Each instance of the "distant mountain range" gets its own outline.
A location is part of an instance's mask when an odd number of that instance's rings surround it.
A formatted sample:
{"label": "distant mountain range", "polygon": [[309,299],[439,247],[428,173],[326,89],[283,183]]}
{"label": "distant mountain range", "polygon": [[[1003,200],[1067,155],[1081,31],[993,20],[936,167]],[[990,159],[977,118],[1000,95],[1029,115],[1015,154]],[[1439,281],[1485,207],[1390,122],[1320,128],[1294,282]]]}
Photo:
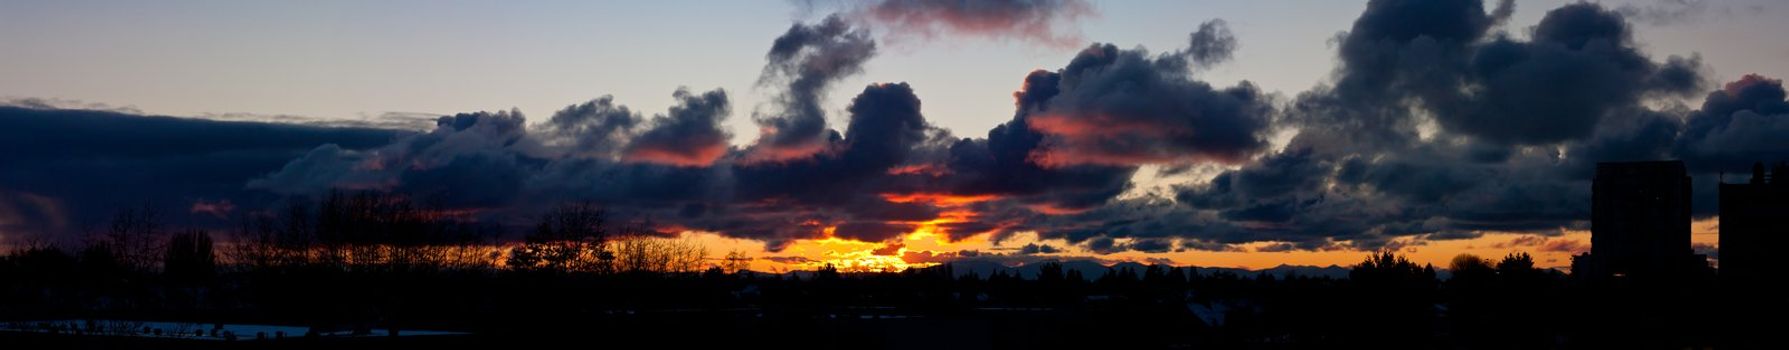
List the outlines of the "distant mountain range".
{"label": "distant mountain range", "polygon": [[[1208,276],[1222,272],[1227,272],[1246,277],[1253,277],[1263,273],[1282,278],[1293,275],[1316,277],[1347,278],[1350,268],[1333,265],[1325,267],[1315,266],[1282,265],[1271,268],[1255,270],[1254,269],[1218,267],[1190,267],[1202,275]],[[992,261],[978,260],[967,260],[950,263],[958,276],[970,274],[984,277],[992,275],[996,270],[1030,279],[1037,277],[1043,263],[1030,263],[1014,267]],[[1079,271],[1082,276],[1088,279],[1097,279],[1112,271],[1120,271],[1128,269],[1140,275],[1149,265],[1136,262],[1122,262],[1108,266],[1093,260],[1070,260],[1060,262],[1065,271]]]}
{"label": "distant mountain range", "polygon": [[[1255,269],[1220,267],[1191,267],[1202,275],[1207,276],[1219,273],[1230,273],[1249,278],[1253,278],[1262,274],[1283,278],[1294,275],[1312,277],[1347,278],[1351,268],[1336,265],[1322,266],[1294,265],[1284,264],[1266,269]],[[1023,278],[1032,279],[1037,277],[1044,262],[1036,262],[1013,266],[999,261],[972,259],[968,259],[949,263],[957,277],[972,275],[985,278],[998,271],[1010,275],[1015,274]],[[1111,271],[1120,271],[1128,268],[1139,275],[1150,265],[1136,262],[1121,262],[1109,266],[1094,260],[1075,260],[1059,261],[1065,271],[1079,271],[1082,276],[1090,280],[1098,279]],[[805,278],[812,276],[812,271],[792,271],[788,274]]]}

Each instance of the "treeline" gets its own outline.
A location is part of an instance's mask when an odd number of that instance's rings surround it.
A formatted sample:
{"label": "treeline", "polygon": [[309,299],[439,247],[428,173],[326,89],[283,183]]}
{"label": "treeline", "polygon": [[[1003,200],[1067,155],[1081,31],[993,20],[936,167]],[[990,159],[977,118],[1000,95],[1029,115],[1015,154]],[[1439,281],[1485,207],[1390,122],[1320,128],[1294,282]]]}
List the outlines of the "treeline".
{"label": "treeline", "polygon": [[[171,228],[153,207],[129,208],[118,211],[104,227],[81,240],[73,251],[82,259],[131,271],[181,273],[176,270],[251,270],[303,266],[356,270],[512,270],[608,273],[633,272],[668,273],[693,273],[709,266],[705,248],[692,242],[677,240],[637,224],[611,222],[606,211],[592,203],[568,203],[551,209],[519,243],[504,243],[505,226],[465,219],[472,213],[417,204],[406,197],[371,191],[336,191],[315,204],[297,199],[275,213],[243,213],[236,229],[224,232]],[[17,253],[53,254],[68,251],[55,244],[25,244]]]}
{"label": "treeline", "polygon": [[[388,193],[335,191],[315,204],[297,200],[275,212],[244,214],[237,229],[224,232],[172,227],[154,207],[120,209],[101,230],[90,233],[71,248],[55,244],[28,244],[0,254],[0,321],[64,318],[150,318],[209,323],[224,320],[306,324],[332,330],[404,325],[408,316],[452,309],[428,304],[464,305],[465,300],[447,301],[461,287],[534,278],[601,283],[622,278],[674,278],[729,264],[709,262],[704,246],[646,230],[644,225],[612,221],[601,207],[590,203],[570,203],[551,209],[519,243],[504,243],[504,227],[465,219],[468,213],[448,211]],[[464,323],[456,317],[429,317],[451,326]],[[498,305],[488,301],[470,305]]]}
{"label": "treeline", "polygon": [[742,344],[780,344],[789,333],[808,344],[898,341],[903,332],[922,332],[940,341],[971,339],[1001,346],[1142,348],[1188,346],[1236,348],[1286,346],[1416,348],[1540,348],[1710,344],[1710,334],[1694,305],[1698,293],[1646,292],[1587,283],[1552,270],[1534,268],[1531,257],[1517,253],[1494,261],[1465,256],[1453,261],[1453,278],[1437,280],[1435,267],[1416,264],[1390,253],[1372,254],[1343,279],[1307,276],[1247,275],[1185,267],[1109,268],[1094,279],[1056,263],[1045,263],[1029,279],[1002,270],[983,277],[944,265],[895,273],[842,273],[832,268],[801,274],[727,273],[718,268],[690,274],[634,273],[570,273],[547,270],[349,270],[308,266],[220,272],[207,283],[180,282],[172,271],[157,275],[94,271],[78,257],[30,250],[0,258],[7,293],[0,314],[21,319],[95,318],[298,324],[329,331],[397,327],[471,331],[498,339],[552,340],[597,331],[612,342],[635,343],[647,340],[683,345],[707,345],[720,340]]}
{"label": "treeline", "polygon": [[1310,276],[1252,275],[1174,266],[1112,267],[1092,278],[1058,263],[1043,263],[1032,277],[1002,270],[983,276],[944,265],[892,273],[845,273],[831,267],[803,273],[763,274],[744,271],[741,253],[710,260],[702,246],[665,238],[611,217],[594,204],[572,203],[549,210],[517,244],[494,245],[501,229],[384,194],[338,192],[313,205],[294,204],[276,215],[255,215],[217,241],[206,231],[168,228],[151,209],[125,210],[76,250],[41,244],[5,253],[0,263],[0,320],[109,319],[306,325],[322,331],[416,328],[469,331],[506,342],[531,339],[546,343],[592,334],[621,344],[738,345],[897,343],[925,334],[927,339],[1006,347],[1088,347],[1111,348],[1206,347],[1238,348],[1283,346],[1417,348],[1694,347],[1713,343],[1702,303],[1711,298],[1706,281],[1676,281],[1675,288],[1643,288],[1536,268],[1532,257],[1517,253],[1496,260],[1463,255],[1446,266],[1452,278],[1438,279],[1438,269],[1386,252],[1370,254],[1343,279]]}

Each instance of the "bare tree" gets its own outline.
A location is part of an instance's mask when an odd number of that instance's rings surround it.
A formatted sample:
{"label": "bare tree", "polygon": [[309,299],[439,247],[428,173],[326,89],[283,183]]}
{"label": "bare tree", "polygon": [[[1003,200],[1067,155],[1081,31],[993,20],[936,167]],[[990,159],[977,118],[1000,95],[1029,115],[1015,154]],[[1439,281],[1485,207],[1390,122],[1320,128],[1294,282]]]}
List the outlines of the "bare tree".
{"label": "bare tree", "polygon": [[707,254],[706,248],[693,240],[658,237],[642,235],[629,235],[617,239],[615,243],[616,258],[618,271],[634,273],[684,273],[699,272],[703,267]]}
{"label": "bare tree", "polygon": [[213,243],[208,232],[201,230],[188,230],[182,233],[170,236],[166,249],[166,256],[163,262],[163,270],[165,275],[172,280],[187,283],[201,282],[210,279],[215,273],[216,261],[213,249]]}
{"label": "bare tree", "polygon": [[587,202],[562,204],[542,217],[534,232],[527,236],[522,245],[511,249],[506,265],[513,269],[548,269],[560,271],[585,271],[604,272],[611,271],[614,255],[607,249],[608,231],[606,226],[607,214],[602,208]]}
{"label": "bare tree", "polygon": [[108,228],[95,242],[90,242],[94,247],[112,254],[114,259],[125,267],[134,270],[147,270],[156,265],[160,256],[159,237],[164,229],[158,212],[151,206],[146,204],[138,208],[128,208],[116,212],[109,223]]}
{"label": "bare tree", "polygon": [[753,259],[745,254],[743,251],[733,250],[728,252],[724,259],[722,268],[727,272],[732,273],[738,273],[750,269],[750,263]]}

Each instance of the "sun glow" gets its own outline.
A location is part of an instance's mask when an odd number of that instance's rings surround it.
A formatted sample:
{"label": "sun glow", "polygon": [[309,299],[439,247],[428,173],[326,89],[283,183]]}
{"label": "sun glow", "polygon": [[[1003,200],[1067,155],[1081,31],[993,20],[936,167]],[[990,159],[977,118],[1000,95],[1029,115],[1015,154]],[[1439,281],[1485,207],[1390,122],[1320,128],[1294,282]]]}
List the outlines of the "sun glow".
{"label": "sun glow", "polygon": [[834,237],[820,239],[799,241],[784,251],[807,259],[791,264],[794,268],[802,270],[814,270],[830,265],[841,271],[854,272],[898,272],[908,268],[929,266],[934,264],[910,264],[900,258],[899,252],[906,248],[895,249],[896,253],[892,255],[876,254],[879,250],[885,250],[885,243],[865,242]]}
{"label": "sun glow", "polygon": [[[831,264],[842,272],[890,272],[929,266],[964,257],[963,252],[1012,256],[1021,247],[1032,244],[1052,247],[1058,251],[1029,256],[1041,259],[1088,259],[1108,264],[1123,261],[1216,267],[1263,269],[1285,264],[1316,266],[1348,266],[1359,262],[1368,251],[1339,246],[1335,249],[1292,250],[1283,242],[1260,242],[1240,244],[1221,250],[1186,249],[1155,253],[1131,251],[1099,254],[1059,237],[1040,237],[1037,232],[1028,231],[1002,235],[998,240],[989,232],[951,232],[959,224],[977,221],[977,213],[967,204],[947,207],[932,220],[905,222],[914,226],[912,231],[884,242],[867,242],[833,236],[833,228],[818,222],[803,223],[820,232],[819,238],[794,240],[774,251],[767,251],[762,241],[727,237],[719,233],[690,231],[683,233],[707,245],[714,252],[739,251],[751,257],[750,268],[759,271],[815,270]],[[1525,252],[1533,255],[1537,266],[1549,268],[1570,268],[1572,255],[1589,250],[1590,234],[1587,230],[1562,230],[1556,234],[1486,232],[1481,237],[1452,240],[1424,240],[1414,236],[1397,239],[1391,246],[1414,261],[1444,268],[1455,255],[1468,254],[1497,259],[1514,252]],[[1718,220],[1706,219],[1694,223],[1692,242],[1698,245],[1712,247],[1718,244]],[[946,196],[906,195],[900,196],[888,195],[897,200],[929,202],[954,202],[934,199]],[[960,200],[955,203],[978,203]]]}
{"label": "sun glow", "polygon": [[939,193],[884,193],[880,195],[884,200],[893,203],[927,203],[943,207],[954,207],[988,201],[997,198],[995,195],[958,195]]}
{"label": "sun glow", "polygon": [[902,258],[910,252],[930,254],[980,248],[987,245],[985,236],[987,232],[957,232],[964,229],[952,225],[972,223],[978,214],[966,206],[996,199],[994,195],[961,195],[938,193],[882,193],[882,199],[891,203],[912,203],[929,205],[943,210],[931,220],[890,222],[913,225],[914,229],[890,240],[878,242],[867,242],[835,236],[837,226],[829,226],[820,230],[821,238],[797,240],[783,250],[779,259],[787,261],[786,265],[794,269],[817,269],[829,265],[842,271],[855,272],[895,272],[911,268],[938,265],[934,262],[908,261]]}

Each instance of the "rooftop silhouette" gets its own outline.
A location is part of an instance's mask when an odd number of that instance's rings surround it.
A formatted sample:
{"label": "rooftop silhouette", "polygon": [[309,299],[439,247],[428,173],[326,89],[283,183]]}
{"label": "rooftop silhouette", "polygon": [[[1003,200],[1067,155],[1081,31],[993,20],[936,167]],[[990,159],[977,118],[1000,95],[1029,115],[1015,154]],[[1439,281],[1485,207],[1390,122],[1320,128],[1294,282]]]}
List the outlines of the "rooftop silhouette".
{"label": "rooftop silhouette", "polygon": [[1744,183],[1720,183],[1720,269],[1719,282],[1721,286],[1724,338],[1741,342],[1762,344],[1770,340],[1766,335],[1773,331],[1768,324],[1752,321],[1776,318],[1789,310],[1789,301],[1783,300],[1779,286],[1788,261],[1775,256],[1789,239],[1789,164],[1779,162],[1767,173],[1763,162],[1753,164],[1750,178]]}
{"label": "rooftop silhouette", "polygon": [[1773,257],[1777,248],[1789,241],[1789,165],[1780,162],[1767,174],[1764,163],[1754,164],[1749,181],[1742,183],[1721,183],[1719,187],[1720,195],[1720,262],[1722,282],[1740,285],[1754,285],[1783,270],[1785,260]]}
{"label": "rooftop silhouette", "polygon": [[1574,273],[1586,277],[1658,278],[1667,279],[1706,269],[1706,257],[1695,255],[1690,242],[1692,185],[1683,161],[1649,161],[1645,162],[1598,162],[1592,190],[1592,251],[1578,256],[1573,267]]}

